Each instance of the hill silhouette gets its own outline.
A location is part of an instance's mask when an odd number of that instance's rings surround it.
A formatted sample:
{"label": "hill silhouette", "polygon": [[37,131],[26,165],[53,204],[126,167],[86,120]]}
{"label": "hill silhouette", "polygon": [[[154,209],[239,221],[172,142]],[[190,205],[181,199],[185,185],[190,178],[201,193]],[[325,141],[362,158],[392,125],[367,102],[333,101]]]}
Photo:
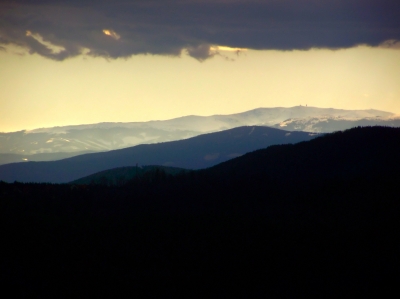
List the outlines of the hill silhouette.
{"label": "hill silhouette", "polygon": [[152,165],[148,165],[144,166],[140,166],[124,167],[116,168],[99,172],[77,180],[70,182],[72,184],[83,185],[94,184],[111,186],[114,185],[123,185],[134,178],[138,176],[140,177],[147,176],[151,177],[161,172],[165,175],[174,175],[181,174],[187,172],[187,169],[173,167]]}
{"label": "hill silhouette", "polygon": [[341,131],[324,135],[308,142],[301,142],[297,144],[281,145],[275,145],[249,153],[237,159],[214,166],[210,171],[221,176],[226,176],[236,171],[247,176],[254,174],[262,174],[272,178],[296,181],[325,180],[339,178],[348,178],[362,176],[368,177],[378,176],[383,174],[396,173],[399,161],[398,152],[400,147],[399,128],[365,127],[358,127],[343,132]]}
{"label": "hill silhouette", "polygon": [[0,165],[0,180],[11,182],[17,181],[24,182],[37,182],[66,183],[101,171],[118,167],[141,165],[152,165],[169,166],[190,169],[196,169],[205,168],[257,149],[264,148],[273,144],[293,143],[313,139],[316,135],[302,132],[291,132],[265,127],[241,127],[219,132],[206,134],[183,140],[154,144],[144,144],[129,148],[99,153],[87,154],[57,161],[45,162],[29,162]]}
{"label": "hill silhouette", "polygon": [[2,224],[3,253],[0,258],[3,282],[17,296],[44,294],[71,296],[77,293],[106,296],[132,295],[163,296],[195,291],[200,296],[230,295],[251,298],[312,296],[316,297],[345,296],[386,296],[398,290],[399,249],[400,203],[398,190],[400,159],[400,129],[379,127],[365,127],[339,132],[292,145],[273,146],[252,152],[209,168],[172,175],[155,172],[148,176],[136,176],[123,186],[51,184],[0,183],[0,217]]}
{"label": "hill silhouette", "polygon": [[[199,170],[176,176],[164,176],[164,180],[156,180],[150,177],[148,181],[144,179],[134,179],[129,182],[126,188],[131,189],[149,199],[147,208],[153,207],[159,211],[166,209],[165,203],[174,210],[191,211],[195,212],[204,210],[225,211],[229,208],[239,212],[249,209],[250,213],[263,211],[270,214],[275,210],[274,204],[280,199],[294,209],[300,208],[299,203],[288,203],[292,198],[302,194],[305,198],[307,193],[313,194],[312,186],[317,186],[322,195],[327,189],[335,190],[335,183],[339,186],[348,185],[349,190],[353,188],[350,182],[368,189],[368,184],[375,185],[384,184],[385,179],[390,183],[398,174],[400,159],[398,153],[400,149],[400,128],[367,127],[363,128],[359,127],[350,130],[325,135],[309,141],[292,144],[271,146],[265,149],[257,150],[219,164],[207,169]],[[272,205],[261,209],[254,203],[258,201],[268,205]],[[184,200],[187,196],[192,200]],[[271,197],[270,201],[264,200]]]}

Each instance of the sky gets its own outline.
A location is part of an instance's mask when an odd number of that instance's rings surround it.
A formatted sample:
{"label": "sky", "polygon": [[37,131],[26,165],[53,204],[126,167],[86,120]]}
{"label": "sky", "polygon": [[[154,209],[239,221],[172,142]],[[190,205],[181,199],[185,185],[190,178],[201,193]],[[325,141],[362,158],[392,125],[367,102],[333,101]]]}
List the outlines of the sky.
{"label": "sky", "polygon": [[186,115],[232,114],[261,107],[289,107],[301,105],[347,109],[378,109],[400,114],[400,1],[396,0],[141,0],[82,0],[78,1],[46,0],[0,0],[0,133],[44,127],[105,122],[126,122],[168,119]]}

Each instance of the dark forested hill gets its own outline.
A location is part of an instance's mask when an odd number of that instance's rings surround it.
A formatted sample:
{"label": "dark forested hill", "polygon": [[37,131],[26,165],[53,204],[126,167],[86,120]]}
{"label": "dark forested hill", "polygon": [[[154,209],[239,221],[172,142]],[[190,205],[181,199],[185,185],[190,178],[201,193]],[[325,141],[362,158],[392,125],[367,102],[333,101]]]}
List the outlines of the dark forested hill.
{"label": "dark forested hill", "polygon": [[215,166],[209,171],[222,176],[238,173],[246,176],[258,173],[277,179],[297,181],[323,180],[339,178],[349,178],[362,176],[367,177],[386,176],[397,173],[400,166],[400,128],[368,127],[360,127],[325,135],[308,142],[303,142],[293,145],[280,145],[272,146],[266,149],[261,149],[224,163]]}
{"label": "dark forested hill", "polygon": [[248,152],[275,144],[294,143],[315,138],[314,134],[299,132],[291,132],[265,127],[241,127],[219,132],[202,135],[184,140],[153,144],[144,144],[129,148],[99,153],[86,154],[58,161],[44,162],[29,162],[0,165],[0,180],[11,182],[17,181],[24,182],[40,182],[65,183],[105,170],[113,168],[140,165],[153,165],[170,166],[191,169],[205,168],[244,154]]}
{"label": "dark forested hill", "polygon": [[173,175],[182,174],[188,171],[188,170],[181,168],[162,166],[146,165],[148,166],[139,166],[123,167],[115,168],[99,172],[74,181],[70,184],[85,185],[94,184],[111,186],[114,185],[118,185],[120,186],[125,184],[136,177],[144,177],[148,176],[150,177],[160,172],[165,175]]}
{"label": "dark forested hill", "polygon": [[224,296],[253,298],[334,297],[381,297],[398,293],[400,260],[400,199],[399,195],[400,167],[400,129],[377,127],[365,127],[331,134],[296,144],[275,146],[253,152],[206,169],[171,175],[157,171],[148,176],[136,176],[124,186],[49,184],[0,183],[0,214],[3,248],[0,258],[2,283],[18,297],[51,295],[57,297],[84,294],[100,296],[147,296],[154,297],[177,296],[182,293],[204,297]]}
{"label": "dark forested hill", "polygon": [[[174,210],[193,211],[205,210],[224,211],[231,209],[237,212],[246,211],[271,214],[275,208],[281,209],[280,201],[286,207],[290,206],[291,212],[299,213],[304,207],[300,202],[291,200],[300,197],[307,201],[312,199],[316,202],[332,193],[341,192],[352,195],[348,202],[357,201],[358,196],[365,193],[366,199],[370,195],[366,190],[377,187],[383,198],[386,191],[384,187],[386,181],[390,183],[396,181],[400,176],[400,128],[364,127],[325,135],[306,142],[284,145],[277,145],[245,154],[210,168],[172,177],[167,176],[164,180],[132,180],[127,187],[151,199],[148,203],[157,210],[167,209],[167,206]],[[343,198],[336,202],[343,202]]]}

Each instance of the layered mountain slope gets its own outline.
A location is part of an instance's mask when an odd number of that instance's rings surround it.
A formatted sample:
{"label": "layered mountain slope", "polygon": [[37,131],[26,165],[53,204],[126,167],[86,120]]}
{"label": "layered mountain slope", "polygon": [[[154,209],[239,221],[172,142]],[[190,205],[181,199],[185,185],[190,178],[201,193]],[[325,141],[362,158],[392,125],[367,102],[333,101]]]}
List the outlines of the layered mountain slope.
{"label": "layered mountain slope", "polygon": [[36,292],[42,294],[44,290],[68,292],[72,295],[78,293],[125,295],[131,292],[149,295],[156,297],[183,292],[176,282],[208,298],[218,293],[249,298],[263,298],[267,295],[278,298],[315,297],[346,297],[349,293],[358,297],[383,296],[388,297],[398,291],[400,204],[399,196],[400,162],[400,128],[367,127],[348,130],[292,145],[275,146],[249,153],[211,168],[185,173],[181,175],[135,180],[121,187],[7,183],[0,182],[0,207],[3,243],[2,268],[4,285],[22,297]]}
{"label": "layered mountain slope", "polygon": [[[392,205],[399,211],[398,188],[400,161],[400,128],[374,127],[359,127],[318,137],[312,140],[294,144],[276,145],[255,151],[208,168],[172,177],[131,180],[126,187],[125,192],[132,193],[128,198],[143,198],[133,201],[132,205],[138,205],[145,211],[195,213],[208,213],[259,214],[280,221],[299,217],[307,221],[313,217],[320,219],[325,223],[329,220],[342,225],[369,225],[375,221],[370,215],[382,213],[377,207],[391,211],[388,207]],[[397,214],[387,214],[393,219],[399,219]]]}
{"label": "layered mountain slope", "polygon": [[353,118],[339,117],[323,116],[320,117],[292,118],[288,119],[273,126],[277,128],[292,131],[320,132],[325,132],[327,133],[337,131],[344,130],[355,127],[362,126],[379,126],[400,127],[400,117],[381,117]]}
{"label": "layered mountain slope", "polygon": [[45,153],[41,153],[29,155],[18,154],[14,154],[10,153],[0,154],[0,165],[18,162],[39,161],[52,161],[59,160],[71,157],[88,153],[92,152],[90,151],[84,151],[80,152],[65,152]]}
{"label": "layered mountain slope", "polygon": [[86,154],[62,160],[49,162],[36,162],[14,163],[0,166],[0,179],[5,181],[66,183],[100,171],[118,167],[141,165],[153,165],[170,166],[191,169],[199,169],[209,167],[257,149],[264,148],[276,144],[295,143],[313,138],[317,135],[303,132],[289,132],[272,128],[252,126],[253,127],[240,127],[220,132],[205,134],[184,140],[154,144],[144,144],[129,148],[100,153]]}
{"label": "layered mountain slope", "polygon": [[[135,122],[129,123],[105,123],[47,128],[9,133],[0,133],[0,153],[8,153],[28,155],[42,153],[92,151],[104,151],[124,148],[140,144],[156,143],[184,139],[210,132],[214,132],[242,126],[251,126],[255,125],[270,126],[276,125],[283,129],[290,130],[300,130],[298,125],[294,125],[289,128],[289,124],[284,122],[290,119],[318,119],[325,124],[327,119],[353,120],[368,119],[363,125],[373,125],[378,124],[385,125],[386,118],[393,117],[393,113],[375,110],[345,110],[298,106],[289,108],[260,108],[241,113],[226,115],[200,116],[188,116],[162,121]],[[332,126],[328,123],[320,128],[317,124],[312,127],[306,125],[301,128],[305,131],[309,129],[313,132],[332,132],[338,128],[343,129],[350,128],[354,123],[344,123],[340,126]],[[381,120],[380,124],[374,121]],[[31,160],[28,156],[24,158]]]}

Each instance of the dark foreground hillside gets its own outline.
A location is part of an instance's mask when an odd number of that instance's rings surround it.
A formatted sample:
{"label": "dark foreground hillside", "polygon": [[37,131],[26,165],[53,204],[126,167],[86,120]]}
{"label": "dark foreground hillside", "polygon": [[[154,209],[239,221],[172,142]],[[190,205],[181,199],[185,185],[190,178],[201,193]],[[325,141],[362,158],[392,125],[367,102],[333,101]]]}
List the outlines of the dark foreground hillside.
{"label": "dark foreground hillside", "polygon": [[374,127],[353,129],[294,145],[277,146],[247,154],[209,169],[171,176],[162,172],[156,172],[151,176],[136,178],[124,187],[5,183],[0,183],[2,236],[1,279],[16,296],[30,296],[49,293],[58,296],[117,296],[133,294],[151,297],[172,294],[193,297],[203,296],[268,297],[297,297],[304,295],[323,297],[335,295],[358,296],[397,292],[399,283],[400,219],[399,181],[400,177],[400,129]]}
{"label": "dark foreground hillside", "polygon": [[115,168],[96,173],[79,179],[74,181],[70,182],[70,184],[81,185],[95,185],[93,184],[110,186],[115,185],[119,186],[124,185],[129,181],[137,177],[141,177],[152,176],[161,171],[165,175],[175,175],[190,171],[182,168],[154,165],[147,165],[145,166],[136,166]]}

